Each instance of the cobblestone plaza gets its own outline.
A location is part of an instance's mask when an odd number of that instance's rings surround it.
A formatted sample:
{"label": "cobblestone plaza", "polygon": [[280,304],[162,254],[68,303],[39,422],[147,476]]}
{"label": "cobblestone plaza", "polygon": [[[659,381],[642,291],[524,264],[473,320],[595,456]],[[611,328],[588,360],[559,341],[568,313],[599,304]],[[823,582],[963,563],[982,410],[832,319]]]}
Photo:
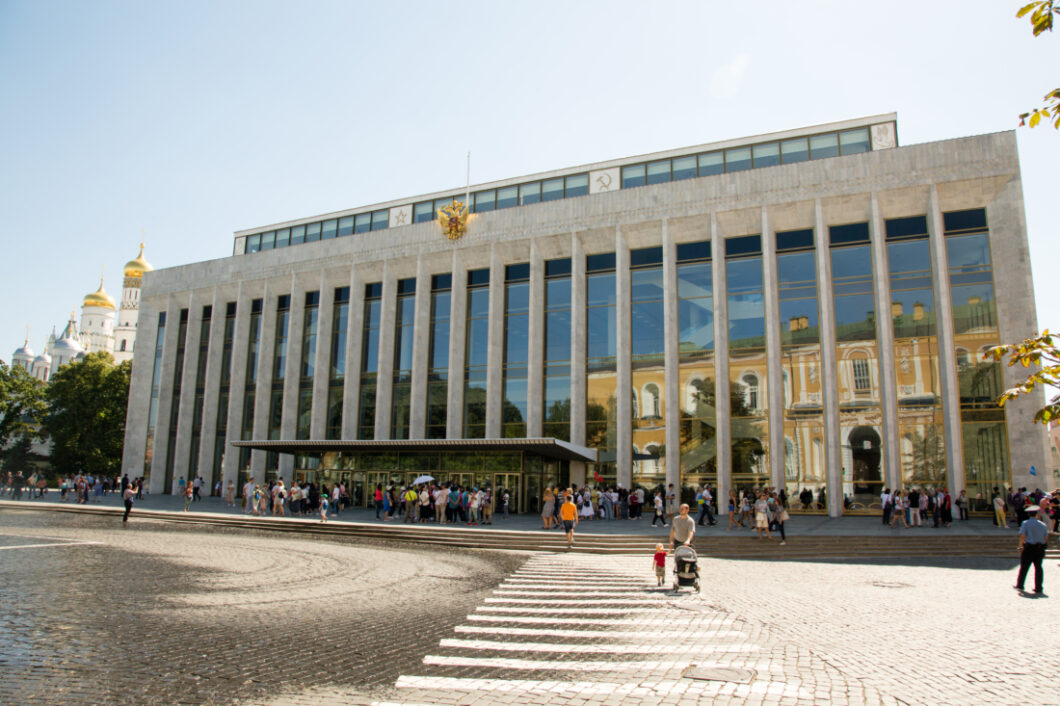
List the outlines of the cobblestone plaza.
{"label": "cobblestone plaza", "polygon": [[[144,281],[122,472],[147,476],[152,493],[172,492],[180,479],[202,475],[206,483],[283,478],[345,483],[360,504],[378,483],[406,483],[422,473],[461,484],[512,488],[516,509],[534,512],[545,484],[595,482],[650,487],[673,482],[687,497],[701,483],[713,483],[720,496],[760,484],[813,493],[812,511],[836,515],[874,510],[882,487],[948,487],[954,496],[966,489],[974,510],[985,510],[993,488],[1038,484],[1029,469],[1046,469],[1046,436],[1031,422],[1034,398],[998,409],[993,400],[1018,374],[981,358],[990,346],[1032,335],[1036,323],[1015,136],[1010,132],[901,146],[893,113],[710,144],[419,196],[237,232],[231,257],[149,272]],[[468,201],[467,233],[448,240],[435,219],[453,200]],[[529,446],[542,438],[554,452],[540,454]]]}
{"label": "cobblestone plaza", "polygon": [[224,703],[273,705],[474,703],[679,704],[705,702],[783,704],[862,703],[912,704],[1055,704],[1055,689],[1043,676],[1060,672],[1060,639],[1041,622],[1047,603],[1012,592],[1016,560],[956,559],[828,563],[703,560],[703,593],[657,590],[647,557],[434,550],[183,526],[145,519],[122,531],[117,520],[6,509],[0,516],[0,601],[3,605],[0,703]]}

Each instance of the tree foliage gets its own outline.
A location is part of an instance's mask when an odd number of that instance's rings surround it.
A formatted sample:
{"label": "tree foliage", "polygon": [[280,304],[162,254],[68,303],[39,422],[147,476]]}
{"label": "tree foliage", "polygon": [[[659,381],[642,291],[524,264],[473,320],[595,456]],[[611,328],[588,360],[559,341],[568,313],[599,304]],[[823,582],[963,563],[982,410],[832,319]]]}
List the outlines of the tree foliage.
{"label": "tree foliage", "polygon": [[[1023,6],[1017,13],[1018,18],[1029,17],[1034,38],[1047,31],[1052,32],[1054,23],[1054,15],[1060,14],[1060,6],[1056,6],[1053,0],[1036,0]],[[1020,114],[1020,125],[1029,124],[1032,128],[1037,126],[1043,119],[1047,121],[1052,120],[1055,129],[1060,129],[1060,88],[1056,88],[1044,95],[1045,106]]]}
{"label": "tree foliage", "polygon": [[0,448],[7,448],[12,441],[21,437],[32,438],[38,434],[38,430],[45,408],[44,383],[30,376],[23,368],[16,366],[10,367],[0,360]]}
{"label": "tree foliage", "polygon": [[[1024,368],[1036,367],[1020,384],[1004,391],[996,402],[1003,407],[1008,401],[1022,395],[1030,394],[1038,386],[1055,388],[1060,387],[1060,349],[1047,328],[1039,335],[1014,345],[1001,345],[993,347],[984,356],[991,356],[998,361],[1009,355],[1008,366],[1020,365]],[[1037,411],[1034,421],[1044,424],[1060,419],[1060,394],[1054,394],[1045,406]]]}
{"label": "tree foliage", "polygon": [[53,442],[52,467],[61,473],[78,472],[113,475],[120,471],[131,366],[128,361],[115,365],[112,357],[107,351],[88,354],[82,361],[64,366],[52,377],[47,389],[48,413],[44,420],[44,429]]}

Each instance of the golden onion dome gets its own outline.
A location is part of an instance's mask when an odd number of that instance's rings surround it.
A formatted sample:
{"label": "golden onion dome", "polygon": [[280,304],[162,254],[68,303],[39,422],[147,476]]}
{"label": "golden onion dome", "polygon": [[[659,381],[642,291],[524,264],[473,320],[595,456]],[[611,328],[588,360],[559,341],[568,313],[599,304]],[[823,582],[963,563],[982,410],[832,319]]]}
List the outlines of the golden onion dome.
{"label": "golden onion dome", "polygon": [[97,291],[88,294],[84,297],[83,306],[92,306],[112,309],[115,309],[115,300],[107,294],[103,288],[103,282],[101,278],[100,286]]}
{"label": "golden onion dome", "polygon": [[124,267],[124,277],[142,277],[145,272],[152,271],[153,267],[143,258],[144,245],[141,241],[139,255],[134,259],[127,262]]}

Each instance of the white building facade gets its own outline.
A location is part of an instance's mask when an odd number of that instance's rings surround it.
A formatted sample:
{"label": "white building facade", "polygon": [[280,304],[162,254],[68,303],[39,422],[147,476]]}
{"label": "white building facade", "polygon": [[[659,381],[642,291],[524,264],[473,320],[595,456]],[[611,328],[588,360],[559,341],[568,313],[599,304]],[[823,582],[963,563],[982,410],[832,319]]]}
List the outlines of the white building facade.
{"label": "white building facade", "polygon": [[1031,335],[1037,328],[1016,146],[1011,132],[899,147],[895,114],[890,114],[681,149],[473,186],[466,235],[448,240],[437,223],[439,209],[465,196],[457,189],[238,232],[232,257],[155,271],[144,280],[122,472],[148,476],[152,492],[171,492],[180,478],[344,480],[362,502],[376,484],[427,473],[441,479],[511,488],[519,510],[536,511],[544,485],[576,483],[649,487],[673,482],[687,496],[706,482],[720,495],[764,485],[785,489],[797,510],[837,515],[872,510],[883,487],[943,487],[968,493],[984,511],[993,489],[1031,484],[1030,466],[1044,467],[1048,447],[1043,429],[1031,423],[1038,399],[1019,400],[1000,410],[992,401],[1019,373],[982,359],[987,347]]}

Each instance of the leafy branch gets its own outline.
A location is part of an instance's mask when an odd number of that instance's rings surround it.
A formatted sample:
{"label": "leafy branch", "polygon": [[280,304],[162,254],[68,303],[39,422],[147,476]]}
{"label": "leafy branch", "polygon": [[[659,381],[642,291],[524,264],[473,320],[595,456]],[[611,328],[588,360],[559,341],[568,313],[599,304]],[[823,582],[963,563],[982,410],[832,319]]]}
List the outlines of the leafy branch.
{"label": "leafy branch", "polygon": [[[996,361],[1001,361],[1005,355],[1009,356],[1007,366],[1012,367],[1018,364],[1025,368],[1035,366],[1037,370],[1030,373],[1026,379],[1016,386],[1005,390],[997,400],[998,405],[1003,407],[1009,400],[1031,393],[1035,388],[1042,386],[1056,388],[1060,387],[1060,349],[1047,328],[1036,337],[1026,339],[1019,344],[994,346],[984,354],[984,359],[991,357]],[[1037,411],[1034,421],[1043,424],[1060,419],[1060,394],[1054,394],[1046,406]]]}
{"label": "leafy branch", "polygon": [[[1023,6],[1017,13],[1018,19],[1029,15],[1032,28],[1033,36],[1037,37],[1047,31],[1052,31],[1054,24],[1054,15],[1060,14],[1060,7],[1056,7],[1053,0],[1036,0]],[[1052,120],[1054,128],[1060,129],[1060,87],[1046,94],[1043,98],[1045,105],[1020,114],[1020,127],[1029,124],[1032,128],[1037,126],[1042,120]]]}

